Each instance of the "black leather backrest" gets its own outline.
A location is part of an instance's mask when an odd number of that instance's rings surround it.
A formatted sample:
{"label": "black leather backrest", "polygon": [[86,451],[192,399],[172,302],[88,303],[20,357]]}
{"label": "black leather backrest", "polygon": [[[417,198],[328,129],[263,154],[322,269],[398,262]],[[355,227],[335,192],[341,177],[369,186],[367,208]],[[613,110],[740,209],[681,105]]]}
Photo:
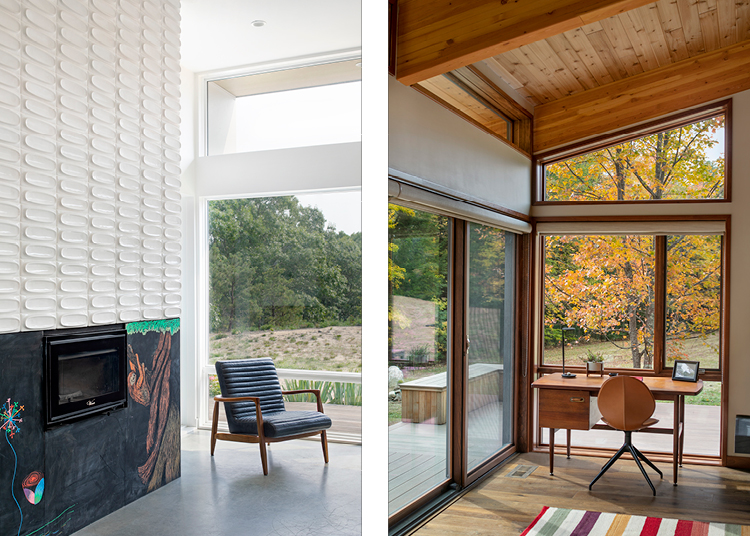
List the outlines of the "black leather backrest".
{"label": "black leather backrest", "polygon": [[[269,358],[258,358],[256,359],[218,361],[215,365],[222,395],[226,397],[234,397],[249,396],[260,397],[261,408],[262,414],[278,412],[285,410],[280,384],[273,361]],[[225,404],[227,418],[231,430],[236,419],[255,416],[255,406],[253,401]]]}

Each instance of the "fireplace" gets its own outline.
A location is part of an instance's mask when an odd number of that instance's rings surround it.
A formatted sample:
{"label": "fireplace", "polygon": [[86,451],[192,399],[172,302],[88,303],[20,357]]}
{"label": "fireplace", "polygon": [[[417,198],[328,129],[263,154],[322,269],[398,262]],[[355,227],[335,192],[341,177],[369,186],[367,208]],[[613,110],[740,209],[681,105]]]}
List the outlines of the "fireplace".
{"label": "fireplace", "polygon": [[126,345],[127,341],[126,329],[118,327],[105,330],[74,332],[44,336],[45,360],[46,427],[127,406],[126,368],[127,364]]}

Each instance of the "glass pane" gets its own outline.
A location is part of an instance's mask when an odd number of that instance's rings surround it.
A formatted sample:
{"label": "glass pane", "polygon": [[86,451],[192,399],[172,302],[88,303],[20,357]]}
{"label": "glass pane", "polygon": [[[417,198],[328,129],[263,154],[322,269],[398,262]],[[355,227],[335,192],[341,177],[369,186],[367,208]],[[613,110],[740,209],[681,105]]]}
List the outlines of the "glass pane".
{"label": "glass pane", "polygon": [[[654,336],[654,238],[646,235],[620,236],[545,236],[545,254],[544,364],[562,364],[564,335],[566,344],[565,353],[566,364],[582,366],[587,360],[603,361],[606,368],[652,369]],[[574,328],[569,331],[562,328]]]}
{"label": "glass pane", "polygon": [[448,435],[449,416],[448,377],[450,362],[448,351],[448,247],[450,220],[445,217],[389,204],[389,350],[389,514],[398,510],[446,480],[449,468]]}
{"label": "glass pane", "polygon": [[545,166],[545,201],[590,201],[716,199],[724,199],[724,115],[630,141],[604,149],[551,164]]}
{"label": "glass pane", "polygon": [[472,469],[512,441],[513,412],[514,286],[514,248],[515,236],[511,233],[476,224],[469,224],[468,329],[470,344],[468,353],[469,373],[467,398],[468,422],[468,470]]}
{"label": "glass pane", "polygon": [[361,269],[360,192],[322,194],[209,201],[209,239],[210,365],[218,360],[264,357],[273,358],[277,368],[353,372],[361,372]]}
{"label": "glass pane", "polygon": [[213,82],[209,82],[208,115],[208,154],[214,155],[355,142],[361,141],[361,81],[272,92],[236,97]]}
{"label": "glass pane", "polygon": [[[685,409],[684,454],[691,455],[720,456],[721,422],[721,382],[704,382],[704,389],[698,396],[685,396]],[[623,436],[621,432],[609,430],[592,430],[571,430],[571,446],[618,449],[622,446]],[[637,448],[644,452],[658,452],[672,455],[673,450],[673,438],[671,434],[639,433],[633,436],[633,441]],[[670,401],[657,401],[653,417],[659,420],[657,427],[671,428],[673,424],[674,406]],[[564,445],[566,440],[566,430],[556,430],[555,439],[557,445]],[[549,444],[549,430],[545,428],[542,431],[542,443]]]}
{"label": "glass pane", "polygon": [[666,316],[666,367],[672,367],[675,359],[695,361],[700,361],[700,368],[719,369],[720,342],[719,333],[721,318],[721,259],[722,237],[718,235],[683,235],[667,237],[667,293]]}
{"label": "glass pane", "polygon": [[120,385],[118,371],[120,367],[117,350],[97,350],[70,354],[62,354],[58,356],[58,387],[59,405],[82,401],[118,391]]}
{"label": "glass pane", "polygon": [[[320,381],[296,380],[281,380],[282,390],[311,389],[320,389],[324,407],[324,413],[332,419],[332,425],[329,431],[329,436],[334,435],[349,439],[358,440],[361,436],[362,384]],[[317,404],[314,395],[304,394],[285,396],[285,406],[287,410],[317,411]],[[208,384],[207,414],[212,422],[214,403],[213,397],[220,394],[220,388],[217,376],[209,374],[207,378]],[[219,420],[220,426],[227,426],[224,404],[219,406]]]}

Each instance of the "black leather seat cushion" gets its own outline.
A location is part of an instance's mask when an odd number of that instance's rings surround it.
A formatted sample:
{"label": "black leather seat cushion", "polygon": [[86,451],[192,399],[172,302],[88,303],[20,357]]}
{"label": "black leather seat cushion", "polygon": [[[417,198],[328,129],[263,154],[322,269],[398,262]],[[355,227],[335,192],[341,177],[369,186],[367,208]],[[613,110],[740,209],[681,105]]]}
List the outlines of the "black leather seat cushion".
{"label": "black leather seat cushion", "polygon": [[[263,412],[263,428],[265,437],[283,437],[312,432],[317,432],[331,428],[332,420],[327,415],[314,411],[284,411],[267,415]],[[257,435],[257,421],[254,416],[236,420],[235,428],[230,432],[235,433]]]}

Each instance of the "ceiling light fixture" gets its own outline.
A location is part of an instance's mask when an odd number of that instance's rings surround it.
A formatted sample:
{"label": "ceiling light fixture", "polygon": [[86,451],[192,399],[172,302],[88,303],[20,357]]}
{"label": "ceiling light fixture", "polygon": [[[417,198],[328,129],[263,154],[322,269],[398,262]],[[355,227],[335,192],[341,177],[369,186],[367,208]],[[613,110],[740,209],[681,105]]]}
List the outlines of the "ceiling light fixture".
{"label": "ceiling light fixture", "polygon": [[254,27],[262,27],[266,25],[266,21],[262,20],[255,20],[251,22],[251,25]]}

